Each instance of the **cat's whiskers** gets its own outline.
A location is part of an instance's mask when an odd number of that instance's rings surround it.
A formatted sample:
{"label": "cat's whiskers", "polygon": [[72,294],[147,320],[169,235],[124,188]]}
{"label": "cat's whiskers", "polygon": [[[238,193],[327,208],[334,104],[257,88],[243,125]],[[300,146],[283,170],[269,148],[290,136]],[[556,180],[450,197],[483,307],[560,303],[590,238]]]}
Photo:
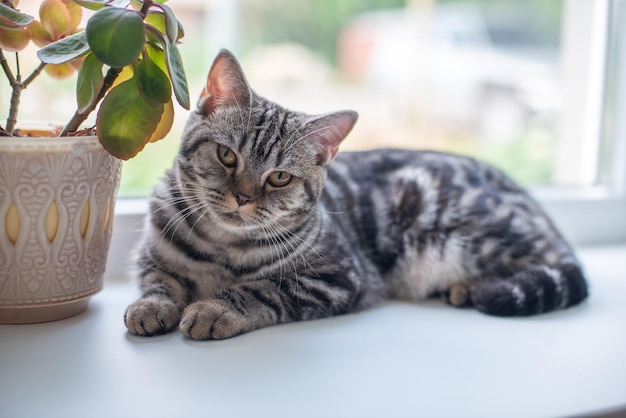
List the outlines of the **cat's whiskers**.
{"label": "cat's whiskers", "polygon": [[[279,287],[281,286],[285,273],[284,267],[285,261],[285,257],[281,247],[280,246],[280,242],[275,238],[270,229],[263,224],[261,224],[261,228],[266,236],[269,243],[270,252],[272,256],[272,261],[273,265],[278,260],[279,268]],[[257,239],[258,242],[262,241],[260,235]],[[273,258],[276,254],[277,258]]]}
{"label": "cat's whiskers", "polygon": [[[311,243],[307,240],[296,233],[290,230],[284,226],[278,223],[275,224],[279,231],[291,238],[298,240],[305,247],[319,257],[322,262],[326,262],[323,257],[317,250],[314,246],[314,243]],[[306,268],[311,270],[315,274],[317,274],[315,270],[308,261],[305,257],[304,251],[298,248],[297,252],[301,257]]]}
{"label": "cat's whiskers", "polygon": [[[166,236],[170,235],[170,242],[171,242],[181,224],[189,217],[191,216],[199,210],[203,210],[207,205],[204,203],[200,202],[191,206],[187,206],[184,210],[177,212],[167,223],[163,229],[161,236],[160,244]],[[173,231],[170,232],[173,227],[175,227]]]}
{"label": "cat's whiskers", "polygon": [[286,153],[288,152],[301,141],[306,138],[319,132],[321,132],[325,130],[332,129],[332,126],[326,126],[312,131],[302,136],[295,139],[294,140],[291,144],[287,143],[285,146],[284,152]]}
{"label": "cat's whiskers", "polygon": [[242,108],[236,95],[233,95],[233,98],[236,104],[241,120],[241,125],[247,127],[242,132],[244,136],[248,132],[250,132],[250,127],[252,112],[252,97],[250,97],[250,102],[248,105],[248,109],[247,122],[244,122],[244,113]]}
{"label": "cat's whiskers", "polygon": [[[255,220],[260,227],[263,231],[267,239],[270,243],[273,249],[275,248],[279,258],[284,262],[285,258],[282,249],[284,248],[279,238],[279,233],[275,229],[271,227],[271,220],[268,216],[261,214],[259,209],[255,214]],[[259,236],[255,237],[255,241],[260,241],[264,237]],[[281,275],[283,274],[282,263],[281,264]]]}
{"label": "cat's whiskers", "polygon": [[[307,240],[279,223],[271,223],[273,230],[277,232],[277,235],[285,237],[284,241],[291,249],[294,254],[302,259],[302,262],[306,271],[310,271],[314,274],[317,274],[315,270],[305,256],[305,250],[307,249],[315,253],[324,262],[323,258],[317,251]],[[298,244],[293,244],[290,239],[294,240]],[[305,247],[303,251],[301,247]]]}
{"label": "cat's whiskers", "polygon": [[306,125],[307,122],[305,121],[299,126],[294,131],[285,142],[284,148],[285,147],[287,150],[290,146],[290,143],[300,130],[302,128]]}
{"label": "cat's whiskers", "polygon": [[315,206],[311,209],[314,210],[316,212],[321,214],[322,213],[333,215],[342,215],[346,213],[346,211],[331,211],[321,207],[317,206]]}
{"label": "cat's whiskers", "polygon": [[233,98],[238,109],[238,112],[240,116],[242,126],[245,125],[243,115],[243,111],[239,102],[235,94],[232,94],[232,98]]}
{"label": "cat's whiskers", "polygon": [[155,214],[161,211],[167,210],[173,206],[183,203],[183,204],[193,202],[198,200],[196,196],[187,196],[183,197],[179,197],[168,199],[164,199],[160,200],[161,205],[155,209],[150,211],[151,214]]}
{"label": "cat's whiskers", "polygon": [[[285,254],[293,253],[298,254],[301,252],[296,248],[294,248],[292,244],[288,243],[287,239],[281,239],[281,237],[285,237],[285,234],[278,229],[276,224],[271,222],[272,218],[266,215],[263,215],[259,209],[256,214],[259,225],[266,233],[267,236],[274,246],[281,261],[280,273],[281,275],[279,284],[284,275],[284,268],[286,258]],[[298,270],[294,259],[290,257],[289,259],[293,268],[296,284],[298,284]]]}
{"label": "cat's whiskers", "polygon": [[[269,229],[269,235],[273,236],[277,243],[277,246],[280,250],[281,254],[290,254],[290,252],[298,254],[298,250],[291,244],[286,240],[281,240],[277,237],[281,236],[280,231],[275,228],[276,224],[268,223],[263,226]],[[299,276],[297,266],[295,262],[294,257],[289,257],[290,264],[292,265],[294,274],[293,278],[295,283],[295,297],[299,298],[298,294],[299,284]],[[285,261],[286,257],[284,255],[282,264],[286,264]],[[283,281],[281,276],[281,280],[279,283]],[[291,247],[291,252],[289,247]],[[282,271],[282,265],[281,268]]]}
{"label": "cat's whiskers", "polygon": [[183,188],[186,191],[190,191],[194,194],[183,195],[181,188],[178,184],[176,184],[164,190],[171,193],[173,190],[177,190],[182,193],[178,196],[173,196],[169,193],[169,198],[161,198],[160,201],[161,204],[153,211],[150,212],[154,214],[162,210],[168,209],[173,206],[183,203],[196,202],[200,200],[200,198],[207,192],[203,189],[195,186],[190,188],[188,183],[184,183]]}
{"label": "cat's whiskers", "polygon": [[209,204],[204,204],[204,206],[199,209],[203,211],[203,212],[196,220],[192,225],[187,235],[187,239],[189,239],[195,227],[200,220],[207,214],[208,210],[206,210],[209,206]]}

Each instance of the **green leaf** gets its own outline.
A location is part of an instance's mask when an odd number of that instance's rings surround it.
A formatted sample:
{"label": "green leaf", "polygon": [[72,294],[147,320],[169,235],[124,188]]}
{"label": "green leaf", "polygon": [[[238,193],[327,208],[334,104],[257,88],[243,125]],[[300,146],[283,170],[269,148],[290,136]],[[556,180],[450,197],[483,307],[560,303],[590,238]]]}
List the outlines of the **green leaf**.
{"label": "green leaf", "polygon": [[147,43],[145,50],[153,62],[158,65],[161,69],[169,78],[167,66],[165,53],[162,48],[160,44]]}
{"label": "green leaf", "polygon": [[178,103],[184,108],[188,110],[190,109],[190,100],[187,80],[184,69],[181,56],[176,45],[168,41],[166,47],[166,60],[172,86]]}
{"label": "green leaf", "polygon": [[102,72],[103,63],[96,58],[93,54],[88,54],[85,59],[78,73],[77,82],[77,110],[80,115],[89,109],[94,104],[97,99],[98,94],[103,85],[104,78]]}
{"label": "green leaf", "polygon": [[131,0],[72,0],[76,3],[88,9],[93,10],[99,10],[106,6],[113,6],[123,8],[127,7]]}
{"label": "green leaf", "polygon": [[130,0],[108,0],[107,3],[108,6],[112,6],[120,8],[125,8],[130,4]]}
{"label": "green leaf", "polygon": [[167,34],[168,38],[171,43],[175,43],[178,39],[179,27],[179,23],[174,13],[170,7],[164,4],[158,4],[154,6],[162,10],[164,14],[165,26],[165,33]]}
{"label": "green leaf", "polygon": [[157,12],[150,9],[144,20],[148,24],[149,24],[163,33],[166,33],[165,18],[164,13]]}
{"label": "green leaf", "polygon": [[73,1],[81,6],[91,10],[97,10],[101,9],[106,6],[107,0],[73,0]]}
{"label": "green leaf", "polygon": [[62,64],[73,60],[85,54],[89,51],[86,34],[82,31],[49,44],[37,51],[38,58],[43,62],[47,64]]}
{"label": "green leaf", "polygon": [[102,145],[108,152],[117,157],[126,160],[136,155],[148,142],[159,124],[164,107],[163,105],[152,107],[145,102],[139,93],[134,77],[110,90],[100,106],[97,117],[97,134]]}
{"label": "green leaf", "polygon": [[156,142],[166,137],[170,130],[173,125],[174,117],[174,107],[171,98],[164,106],[164,110],[159,123],[150,138],[149,142]]}
{"label": "green leaf", "polygon": [[145,30],[142,17],[137,11],[114,7],[107,7],[100,10],[89,19],[86,28],[87,40],[92,51],[99,60],[112,67],[122,67],[129,65],[137,60],[145,44]]}
{"label": "green leaf", "polygon": [[152,61],[148,55],[146,55],[138,65],[136,75],[138,89],[140,94],[149,105],[154,106],[161,105],[169,101],[171,96],[171,90],[170,81],[167,75],[163,72],[159,66]]}
{"label": "green leaf", "polygon": [[5,28],[12,29],[16,28],[23,27],[29,24],[33,21],[33,17],[27,14],[22,13],[11,8],[1,3],[0,4],[0,26]]}
{"label": "green leaf", "polygon": [[148,13],[144,21],[146,25],[147,40],[147,44],[163,45],[161,46],[165,48],[166,40],[165,41],[166,36],[165,17],[163,13],[156,12],[152,11],[153,12]]}

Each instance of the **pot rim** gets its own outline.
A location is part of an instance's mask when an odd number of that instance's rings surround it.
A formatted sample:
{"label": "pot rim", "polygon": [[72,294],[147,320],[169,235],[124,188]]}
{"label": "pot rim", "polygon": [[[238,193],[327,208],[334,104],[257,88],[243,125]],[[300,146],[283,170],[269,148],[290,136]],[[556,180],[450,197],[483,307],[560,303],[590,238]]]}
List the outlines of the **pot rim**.
{"label": "pot rim", "polygon": [[70,151],[80,147],[96,148],[103,149],[97,136],[95,135],[87,136],[50,137],[38,136],[40,137],[16,137],[14,136],[0,137],[0,150],[3,152],[24,152],[43,151],[47,152],[54,151]]}

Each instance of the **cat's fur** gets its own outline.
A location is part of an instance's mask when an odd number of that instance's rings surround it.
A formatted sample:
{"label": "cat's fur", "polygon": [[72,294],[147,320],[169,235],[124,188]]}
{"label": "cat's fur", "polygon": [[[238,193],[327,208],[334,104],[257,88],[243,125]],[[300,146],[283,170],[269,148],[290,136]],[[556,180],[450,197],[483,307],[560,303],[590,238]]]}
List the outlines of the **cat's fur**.
{"label": "cat's fur", "polygon": [[499,170],[473,159],[441,153],[400,150],[382,150],[336,154],[338,146],[355,124],[358,115],[350,110],[315,117],[287,110],[253,93],[234,55],[222,50],[214,62],[198,106],[188,122],[177,159],[154,195],[137,263],[143,296],[126,310],[125,323],[131,333],[150,336],[179,328],[186,336],[196,339],[220,339],[281,323],[334,316],[366,309],[387,298],[417,300],[440,293],[454,306],[472,306],[488,314],[504,316],[533,315],[578,304],[587,297],[587,285],[572,250],[534,200]]}

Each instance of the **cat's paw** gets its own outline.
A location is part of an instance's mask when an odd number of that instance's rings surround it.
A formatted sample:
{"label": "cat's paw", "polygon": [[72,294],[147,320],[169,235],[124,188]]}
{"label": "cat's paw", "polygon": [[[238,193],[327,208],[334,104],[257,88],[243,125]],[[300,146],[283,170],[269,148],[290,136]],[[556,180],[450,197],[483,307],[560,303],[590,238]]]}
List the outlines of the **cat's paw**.
{"label": "cat's paw", "polygon": [[240,334],[246,331],[246,318],[240,313],[234,310],[224,302],[217,299],[201,301],[191,304],[185,310],[180,325],[180,329],[185,336],[196,340],[219,339],[226,339]]}
{"label": "cat's paw", "polygon": [[150,336],[161,334],[171,331],[177,327],[180,318],[180,314],[174,303],[168,299],[152,298],[140,299],[128,307],[124,316],[124,322],[130,333],[137,335]]}
{"label": "cat's paw", "polygon": [[474,286],[466,283],[456,283],[451,286],[448,291],[442,293],[442,296],[445,302],[455,307],[462,307],[471,306],[473,303],[473,292]]}

